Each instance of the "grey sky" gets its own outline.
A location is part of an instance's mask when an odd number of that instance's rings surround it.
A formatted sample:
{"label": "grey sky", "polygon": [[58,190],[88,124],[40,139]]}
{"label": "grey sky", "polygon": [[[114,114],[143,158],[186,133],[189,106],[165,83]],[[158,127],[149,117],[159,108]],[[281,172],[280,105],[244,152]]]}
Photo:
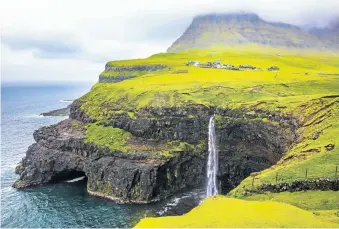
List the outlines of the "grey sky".
{"label": "grey sky", "polygon": [[1,65],[2,81],[54,81],[73,80],[96,81],[106,62],[110,60],[133,58],[142,58],[158,52],[165,52],[174,40],[181,35],[195,15],[212,12],[236,12],[240,11],[257,13],[264,19],[271,21],[280,21],[301,26],[309,25],[325,26],[333,16],[339,16],[339,0],[239,0],[193,0],[173,0],[169,1],[147,0],[140,1],[124,0],[100,0],[94,1],[80,0],[3,0],[0,7],[1,31]]}

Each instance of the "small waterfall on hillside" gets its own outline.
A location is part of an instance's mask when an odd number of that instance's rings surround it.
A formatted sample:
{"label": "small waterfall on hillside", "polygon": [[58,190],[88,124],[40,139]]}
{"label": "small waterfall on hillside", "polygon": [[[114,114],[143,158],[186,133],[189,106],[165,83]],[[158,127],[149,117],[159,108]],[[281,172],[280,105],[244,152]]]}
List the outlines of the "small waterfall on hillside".
{"label": "small waterfall on hillside", "polygon": [[214,116],[211,116],[210,120],[209,121],[209,132],[208,147],[209,153],[208,157],[207,170],[207,188],[206,193],[207,197],[213,196],[218,194],[217,178],[218,166],[218,155],[216,143],[215,129],[215,125]]}

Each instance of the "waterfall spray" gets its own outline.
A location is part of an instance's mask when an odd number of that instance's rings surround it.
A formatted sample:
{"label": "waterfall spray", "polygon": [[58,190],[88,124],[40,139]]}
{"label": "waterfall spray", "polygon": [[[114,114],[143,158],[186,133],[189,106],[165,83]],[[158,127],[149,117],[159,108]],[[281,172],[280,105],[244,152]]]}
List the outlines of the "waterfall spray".
{"label": "waterfall spray", "polygon": [[218,155],[216,143],[215,129],[215,125],[214,116],[211,116],[209,122],[209,130],[208,149],[209,153],[208,157],[207,168],[207,188],[206,193],[207,197],[213,196],[218,194],[217,178],[218,166]]}

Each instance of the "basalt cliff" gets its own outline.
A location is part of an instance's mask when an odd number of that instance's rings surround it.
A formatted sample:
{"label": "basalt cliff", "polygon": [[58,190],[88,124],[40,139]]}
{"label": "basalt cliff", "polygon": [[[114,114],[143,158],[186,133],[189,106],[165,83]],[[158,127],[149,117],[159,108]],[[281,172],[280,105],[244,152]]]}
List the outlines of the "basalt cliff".
{"label": "basalt cliff", "polygon": [[[207,136],[208,120],[211,114],[216,113],[219,121],[217,130],[219,142],[220,160],[220,189],[226,193],[252,172],[262,170],[269,167],[277,162],[296,139],[295,131],[297,124],[295,120],[291,118],[267,113],[266,116],[282,123],[275,125],[256,120],[257,115],[251,113],[246,115],[243,111],[227,109],[223,110],[202,106],[166,109],[149,109],[139,111],[135,120],[125,114],[110,120],[106,128],[110,127],[119,128],[132,134],[127,143],[132,148],[125,152],[114,150],[85,141],[86,130],[85,125],[94,121],[89,118],[81,111],[80,105],[77,101],[72,104],[70,118],[52,126],[40,128],[34,132],[35,143],[30,146],[23,161],[17,168],[20,178],[13,187],[20,188],[74,178],[75,176],[86,175],[87,179],[87,189],[89,193],[115,200],[121,203],[146,203],[162,199],[176,192],[190,188],[203,186],[205,179],[205,171],[207,152]],[[162,155],[163,149],[167,149],[168,142],[173,142],[169,149],[172,155]]]}

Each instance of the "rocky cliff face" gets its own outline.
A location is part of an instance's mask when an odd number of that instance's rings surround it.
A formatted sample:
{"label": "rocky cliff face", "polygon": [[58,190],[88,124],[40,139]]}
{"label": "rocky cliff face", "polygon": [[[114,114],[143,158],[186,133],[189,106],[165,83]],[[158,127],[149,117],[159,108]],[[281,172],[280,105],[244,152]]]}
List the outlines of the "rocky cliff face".
{"label": "rocky cliff face", "polygon": [[166,65],[156,64],[141,65],[125,66],[114,66],[109,63],[107,63],[105,67],[105,71],[99,76],[99,82],[106,83],[115,83],[128,79],[143,75],[152,72],[159,71],[168,67]]}
{"label": "rocky cliff face", "polygon": [[[74,120],[68,119],[55,125],[44,127],[34,132],[34,139],[37,142],[30,146],[21,164],[17,167],[17,171],[20,175],[20,179],[15,182],[14,187],[21,188],[68,179],[74,178],[73,175],[86,175],[88,179],[87,189],[89,193],[111,199],[115,200],[121,203],[146,203],[158,200],[171,194],[182,188],[198,184],[201,179],[202,169],[201,160],[197,160],[196,157],[188,154],[179,154],[174,158],[167,159],[154,155],[140,153],[134,154],[128,154],[116,151],[112,151],[104,147],[100,147],[93,144],[85,143],[83,138],[85,129],[78,126],[78,122]],[[192,164],[186,162],[188,161],[192,162]]]}
{"label": "rocky cliff face", "polygon": [[276,47],[299,48],[326,49],[338,49],[339,47],[334,36],[331,35],[325,36],[322,33],[310,32],[305,31],[298,27],[290,24],[268,22],[262,19],[257,14],[239,13],[233,13],[229,14],[213,14],[201,15],[194,18],[191,24],[180,38],[178,38],[168,50],[168,52],[175,52],[197,48],[228,47],[240,44],[254,44],[267,45]]}
{"label": "rocky cliff face", "polygon": [[[70,118],[55,125],[44,127],[34,132],[35,143],[29,147],[25,157],[17,168],[20,178],[15,182],[14,187],[20,188],[69,179],[76,175],[86,175],[88,179],[87,190],[91,194],[113,199],[121,203],[147,203],[165,198],[173,193],[193,187],[202,187],[205,182],[205,170],[207,154],[207,133],[209,116],[216,112],[217,133],[219,145],[220,158],[219,187],[224,192],[237,185],[252,172],[268,168],[279,160],[287,149],[296,140],[295,131],[297,124],[292,118],[282,117],[278,115],[260,113],[281,124],[262,121],[255,112],[248,113],[238,110],[219,110],[202,106],[164,109],[160,108],[151,108],[140,110],[135,119],[123,115],[107,121],[106,125],[120,128],[131,133],[133,137],[129,144],[143,144],[138,151],[124,153],[93,144],[85,141],[85,124],[96,121],[87,117],[81,109],[79,104],[76,100],[71,107]],[[194,146],[199,145],[203,147],[186,148],[175,151],[170,157],[161,155],[157,150],[160,143],[174,140],[183,141]],[[153,148],[152,152],[143,149],[148,147]]]}

